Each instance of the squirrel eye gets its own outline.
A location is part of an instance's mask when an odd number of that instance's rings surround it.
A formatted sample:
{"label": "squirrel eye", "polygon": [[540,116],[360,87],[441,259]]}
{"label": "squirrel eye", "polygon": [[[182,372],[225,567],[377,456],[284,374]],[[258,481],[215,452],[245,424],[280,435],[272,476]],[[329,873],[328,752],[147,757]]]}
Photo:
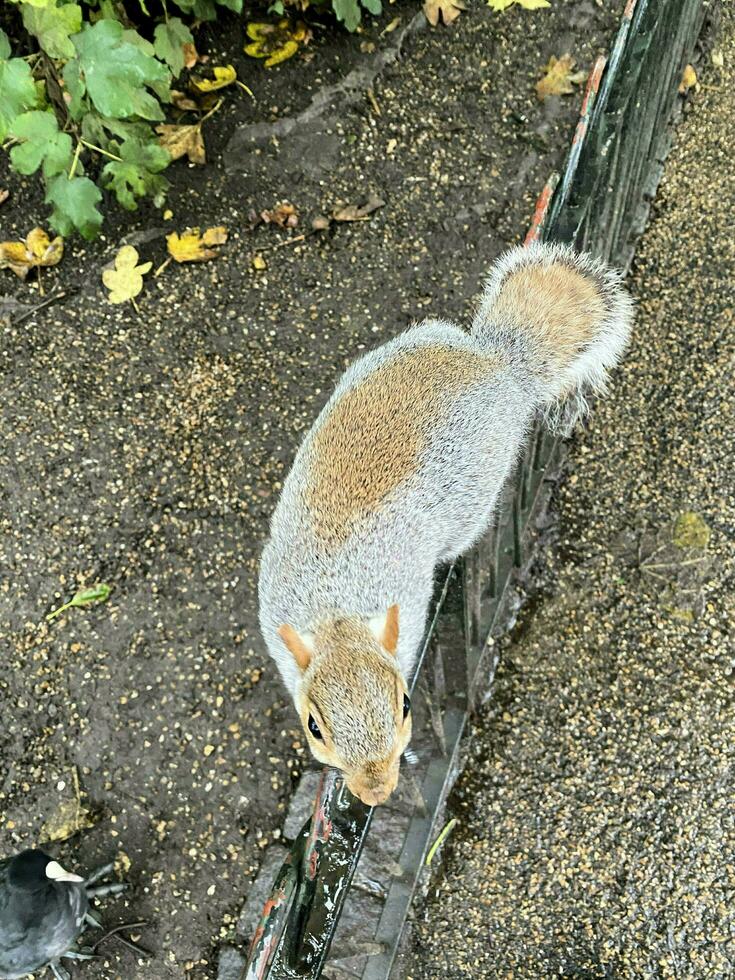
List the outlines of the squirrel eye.
{"label": "squirrel eye", "polygon": [[308,718],[308,726],[309,730],[315,739],[322,740],[322,735],[318,726],[311,713]]}
{"label": "squirrel eye", "polygon": [[411,708],[411,703],[408,695],[404,694],[403,703],[403,719],[405,720],[409,713]]}

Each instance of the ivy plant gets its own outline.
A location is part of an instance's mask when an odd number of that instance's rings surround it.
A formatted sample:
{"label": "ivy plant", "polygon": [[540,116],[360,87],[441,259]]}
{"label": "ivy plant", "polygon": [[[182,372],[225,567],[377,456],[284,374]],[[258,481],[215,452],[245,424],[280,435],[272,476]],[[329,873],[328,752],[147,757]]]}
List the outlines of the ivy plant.
{"label": "ivy plant", "polygon": [[[158,206],[163,203],[168,183],[163,175],[171,155],[160,145],[153,126],[164,118],[164,105],[170,101],[170,85],[184,68],[184,45],[194,44],[190,28],[174,11],[199,21],[216,18],[218,7],[241,13],[242,0],[163,0],[163,19],[155,25],[150,42],[135,29],[121,0],[20,0],[9,0],[18,10],[25,33],[23,50],[32,49],[30,55],[13,54],[8,36],[0,28],[0,144],[9,150],[11,167],[25,176],[39,172],[45,187],[45,201],[52,208],[48,224],[63,237],[75,231],[90,239],[100,230],[102,189],[110,191],[124,209],[135,209],[140,198],[150,196]],[[363,7],[375,15],[381,11],[381,0],[315,0],[315,7],[330,2],[337,17],[350,31],[358,28]],[[142,18],[151,19],[144,0],[138,0]],[[285,0],[304,9],[309,0]],[[281,10],[284,0],[276,0]]]}
{"label": "ivy plant", "polygon": [[[169,153],[160,146],[152,124],[164,119],[163,104],[170,101],[170,83],[184,68],[184,45],[194,42],[189,28],[180,17],[167,14],[155,29],[150,43],[130,23],[122,6],[113,0],[88,0],[84,7],[71,0],[11,0],[19,9],[24,29],[32,38],[34,51],[25,57],[13,56],[8,36],[0,29],[0,142],[9,147],[11,167],[26,176],[39,171],[45,186],[45,201],[52,209],[48,224],[65,237],[75,230],[88,239],[96,235],[102,223],[101,188],[110,190],[123,208],[136,209],[138,199],[147,195],[162,203],[168,184],[162,173],[170,161]],[[216,16],[217,3],[239,12],[243,0],[172,0],[181,11],[203,20]]]}

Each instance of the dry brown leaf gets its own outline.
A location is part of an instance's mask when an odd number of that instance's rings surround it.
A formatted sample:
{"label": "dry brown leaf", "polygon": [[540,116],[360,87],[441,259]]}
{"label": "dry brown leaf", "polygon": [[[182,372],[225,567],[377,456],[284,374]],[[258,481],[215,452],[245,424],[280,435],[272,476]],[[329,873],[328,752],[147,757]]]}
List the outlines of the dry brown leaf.
{"label": "dry brown leaf", "polygon": [[386,202],[372,193],[365,204],[361,205],[350,205],[338,204],[334,209],[332,213],[332,217],[335,221],[344,222],[350,222],[364,220],[374,211],[384,206]]}
{"label": "dry brown leaf", "polygon": [[691,64],[687,64],[683,72],[680,84],[678,89],[679,93],[684,94],[692,88],[696,86],[698,80],[695,70]]}
{"label": "dry brown leaf", "polygon": [[9,195],[9,191],[6,189],[0,189],[0,205],[8,199]]}
{"label": "dry brown leaf", "polygon": [[188,70],[195,66],[200,59],[195,47],[193,43],[188,42],[183,44],[184,65]]}
{"label": "dry brown leaf", "polygon": [[0,242],[0,268],[8,268],[24,280],[31,268],[55,266],[62,259],[64,247],[63,239],[59,235],[51,241],[43,229],[37,227],[30,232],[25,241],[9,242]]}
{"label": "dry brown leaf", "polygon": [[204,261],[216,258],[219,253],[213,246],[220,245],[226,242],[228,233],[224,225],[206,229],[201,235],[199,228],[188,229],[181,235],[175,232],[166,237],[168,253],[178,262]]}
{"label": "dry brown leaf", "polygon": [[162,124],[156,127],[156,132],[160,135],[159,142],[170,154],[173,161],[186,155],[191,163],[203,166],[206,162],[205,148],[200,125],[184,125]]}
{"label": "dry brown leaf", "polygon": [[171,102],[176,108],[182,111],[196,111],[200,108],[198,103],[185,93],[177,90],[171,90]]}
{"label": "dry brown leaf", "polygon": [[462,11],[466,9],[466,5],[460,0],[425,0],[423,9],[428,22],[433,26],[437,26],[440,18],[447,27],[456,20]]}
{"label": "dry brown leaf", "polygon": [[279,203],[271,210],[264,210],[260,212],[260,219],[267,224],[272,223],[283,228],[287,228],[296,227],[298,223],[298,214],[296,208],[288,202],[284,201]]}
{"label": "dry brown leaf", "polygon": [[329,227],[331,223],[331,219],[326,216],[318,216],[311,221],[311,226],[314,231],[318,231],[325,230]]}
{"label": "dry brown leaf", "polygon": [[578,85],[586,79],[587,75],[585,71],[573,72],[575,61],[569,53],[558,59],[553,55],[543,70],[547,73],[537,84],[536,88],[537,96],[542,101],[550,95],[574,94],[573,85]]}

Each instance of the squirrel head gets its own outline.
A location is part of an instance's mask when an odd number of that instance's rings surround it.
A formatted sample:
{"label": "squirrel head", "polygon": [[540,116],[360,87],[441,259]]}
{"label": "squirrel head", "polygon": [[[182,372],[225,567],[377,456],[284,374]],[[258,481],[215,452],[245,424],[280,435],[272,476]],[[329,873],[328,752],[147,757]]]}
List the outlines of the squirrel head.
{"label": "squirrel head", "polygon": [[385,614],[367,619],[353,616],[333,619],[319,626],[314,633],[299,633],[286,623],[279,628],[279,635],[291,653],[301,673],[295,700],[310,749],[319,762],[343,770],[349,790],[365,803],[372,806],[385,802],[397,785],[400,759],[411,737],[410,703],[406,683],[395,657],[398,635],[399,608],[393,605]]}

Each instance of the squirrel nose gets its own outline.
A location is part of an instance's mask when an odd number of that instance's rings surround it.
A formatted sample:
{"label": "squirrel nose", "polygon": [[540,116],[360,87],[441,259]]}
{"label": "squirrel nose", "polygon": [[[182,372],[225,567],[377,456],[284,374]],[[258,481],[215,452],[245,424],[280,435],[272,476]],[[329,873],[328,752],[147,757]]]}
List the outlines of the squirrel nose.
{"label": "squirrel nose", "polygon": [[369,806],[374,806],[379,805],[385,802],[391,794],[391,790],[386,788],[371,789],[363,788],[357,794],[362,801]]}
{"label": "squirrel nose", "polygon": [[386,802],[397,785],[398,777],[398,771],[397,766],[395,770],[383,773],[378,777],[368,776],[364,773],[357,774],[347,781],[347,785],[350,791],[368,806],[375,806]]}

